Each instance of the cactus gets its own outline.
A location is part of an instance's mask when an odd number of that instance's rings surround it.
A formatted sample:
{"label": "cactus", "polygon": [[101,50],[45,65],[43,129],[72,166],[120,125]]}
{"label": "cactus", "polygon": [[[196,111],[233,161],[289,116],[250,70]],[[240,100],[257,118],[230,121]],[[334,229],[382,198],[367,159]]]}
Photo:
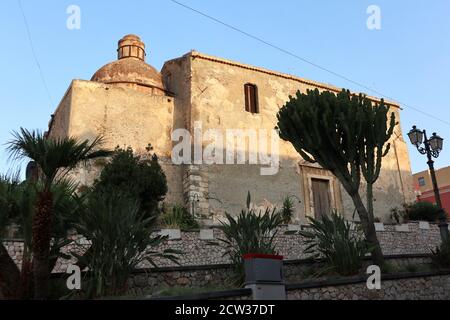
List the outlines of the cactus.
{"label": "cactus", "polygon": [[[386,117],[389,110],[382,99],[379,104],[374,104],[364,95],[354,95],[344,89],[337,95],[328,91],[320,92],[316,89],[303,94],[298,90],[295,97],[289,96],[289,100],[279,111],[277,115],[277,129],[281,139],[290,142],[298,153],[308,162],[316,162],[324,168],[332,172],[352,199],[361,221],[366,238],[373,246],[372,257],[375,263],[381,266],[383,262],[383,257],[374,226],[372,185],[378,178],[381,167],[381,159],[388,153],[390,145],[384,146],[392,134],[395,126],[395,117],[392,112],[389,124]],[[364,205],[359,193],[361,182],[362,175],[367,183],[367,209]]]}

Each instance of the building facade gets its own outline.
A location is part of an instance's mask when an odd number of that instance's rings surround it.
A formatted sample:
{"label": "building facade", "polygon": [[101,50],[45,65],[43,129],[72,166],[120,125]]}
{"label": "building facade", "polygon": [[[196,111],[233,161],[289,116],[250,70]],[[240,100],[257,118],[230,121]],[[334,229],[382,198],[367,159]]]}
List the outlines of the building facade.
{"label": "building facade", "polygon": [[[186,205],[207,223],[216,223],[226,212],[237,214],[245,204],[247,192],[251,193],[253,205],[258,207],[277,206],[288,196],[295,202],[295,220],[304,222],[307,216],[314,216],[334,208],[351,219],[354,215],[354,207],[351,200],[335,177],[330,172],[303,160],[290,144],[272,135],[278,109],[298,90],[317,89],[339,92],[340,88],[269,70],[227,60],[192,51],[179,58],[167,61],[159,72],[145,62],[145,46],[138,36],[128,35],[119,41],[118,60],[99,69],[89,81],[73,80],[52,118],[49,128],[49,137],[70,136],[91,139],[99,134],[106,138],[104,147],[129,146],[141,153],[150,142],[167,176],[169,191],[165,201],[171,204],[177,203]],[[388,219],[390,209],[414,200],[408,151],[400,127],[400,107],[396,103],[387,102],[399,123],[391,139],[391,150],[384,159],[380,177],[374,186],[375,214],[382,220]],[[211,143],[222,139],[209,154],[212,158],[231,160],[225,164],[203,158],[179,165],[173,161],[173,152],[183,139],[176,133],[178,129],[187,132],[194,138],[189,142],[192,149],[179,153],[185,157],[189,152],[194,159],[199,150],[203,156]],[[102,165],[94,163],[78,170],[76,175],[81,184],[91,184]],[[261,150],[263,144],[268,150],[265,164],[253,162]],[[231,131],[245,134],[242,145],[232,140],[239,137],[227,134]],[[275,174],[262,174],[263,168],[277,167]],[[227,157],[230,147],[234,148],[233,159]],[[380,101],[371,97],[374,102]]]}
{"label": "building facade", "polygon": [[[429,170],[426,170],[413,174],[414,187],[416,192],[417,201],[424,201],[434,203],[436,203],[433,187]],[[450,212],[450,166],[449,166],[435,170],[436,178],[437,182],[442,205],[448,215]]]}

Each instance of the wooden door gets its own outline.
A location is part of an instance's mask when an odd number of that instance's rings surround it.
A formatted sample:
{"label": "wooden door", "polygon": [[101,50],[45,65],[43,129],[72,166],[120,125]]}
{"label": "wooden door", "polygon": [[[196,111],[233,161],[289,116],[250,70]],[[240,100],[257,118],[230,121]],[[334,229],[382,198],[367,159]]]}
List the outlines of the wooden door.
{"label": "wooden door", "polygon": [[311,183],[312,183],[313,198],[314,210],[314,215],[316,219],[324,215],[331,215],[331,207],[329,187],[329,181],[320,179],[312,179]]}

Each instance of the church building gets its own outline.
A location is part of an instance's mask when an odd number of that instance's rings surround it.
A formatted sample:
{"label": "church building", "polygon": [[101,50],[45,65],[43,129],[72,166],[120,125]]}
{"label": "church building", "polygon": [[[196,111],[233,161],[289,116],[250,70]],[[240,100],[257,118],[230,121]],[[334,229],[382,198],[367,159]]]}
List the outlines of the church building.
{"label": "church building", "polygon": [[[330,172],[303,160],[290,144],[270,135],[276,125],[276,115],[280,107],[299,90],[315,89],[339,92],[340,88],[290,75],[191,51],[181,57],[166,61],[160,72],[147,63],[146,47],[137,35],[127,35],[118,42],[117,60],[107,64],[94,73],[90,80],[73,80],[52,117],[48,131],[49,138],[72,136],[82,139],[91,139],[99,135],[105,138],[104,147],[113,149],[117,146],[130,147],[137,153],[144,152],[146,147],[151,144],[167,177],[168,193],[165,200],[166,204],[182,204],[191,209],[206,224],[216,224],[225,212],[237,215],[245,205],[247,191],[251,193],[253,205],[260,207],[275,206],[279,209],[284,197],[290,197],[295,205],[294,221],[305,222],[307,216],[318,216],[334,209],[352,219],[354,212],[353,203],[338,181]],[[261,138],[256,146],[249,137],[242,146],[249,150],[245,159],[226,164],[206,163],[205,159],[182,164],[174,163],[172,151],[181,142],[173,139],[177,129],[183,129],[191,134],[192,158],[197,147],[204,151],[210,142],[207,137],[197,136],[210,132],[219,132],[231,129],[252,133],[267,132],[267,150],[276,150],[276,173],[263,175],[261,169],[272,164],[251,163],[252,153],[261,147]],[[410,163],[407,148],[400,126],[400,106],[393,102],[387,102],[399,122],[391,139],[391,149],[384,159],[380,177],[374,186],[375,214],[381,221],[388,221],[390,209],[414,200]],[[102,163],[94,162],[76,170],[76,178],[82,184],[91,184],[101,169]],[[214,153],[223,152],[224,160],[226,150],[216,149]],[[379,98],[369,97],[376,103]],[[229,140],[221,146],[229,146]]]}

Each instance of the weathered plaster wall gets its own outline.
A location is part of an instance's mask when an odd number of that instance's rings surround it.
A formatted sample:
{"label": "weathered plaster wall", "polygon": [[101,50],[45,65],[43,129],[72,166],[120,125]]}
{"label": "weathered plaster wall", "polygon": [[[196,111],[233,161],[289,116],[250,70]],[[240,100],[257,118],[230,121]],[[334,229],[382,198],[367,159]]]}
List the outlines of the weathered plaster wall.
{"label": "weathered plaster wall", "polygon": [[[92,139],[98,136],[104,136],[104,143],[101,147],[113,149],[117,146],[124,148],[131,146],[136,153],[145,154],[145,149],[149,143],[153,146],[153,150],[158,156],[168,180],[169,190],[166,200],[173,203],[182,203],[182,174],[181,167],[173,165],[170,160],[172,147],[171,138],[174,123],[178,122],[174,98],[167,96],[153,96],[125,87],[89,81],[74,80],[70,90],[70,101],[67,96],[59,107],[55,119],[54,126],[51,131],[51,136],[63,131],[59,128],[66,128],[65,134],[83,139]],[[78,169],[77,178],[83,184],[90,184],[97,176],[102,164],[91,163]]]}
{"label": "weathered plaster wall", "polygon": [[[305,163],[289,143],[279,140],[279,172],[275,175],[262,176],[260,170],[265,164],[248,165],[248,152],[258,153],[258,143],[245,142],[246,164],[222,165],[174,165],[171,161],[171,152],[174,144],[171,140],[172,130],[186,127],[194,136],[196,123],[201,123],[203,134],[209,129],[218,129],[225,135],[227,129],[264,129],[270,132],[276,126],[276,112],[296,90],[304,91],[315,88],[333,90],[339,89],[303,79],[208,56],[191,51],[183,57],[166,62],[161,72],[165,87],[173,96],[160,96],[150,95],[128,87],[91,81],[74,80],[56,112],[49,136],[73,135],[83,139],[101,135],[105,137],[105,146],[110,148],[131,146],[137,152],[143,152],[148,143],[152,144],[156,153],[159,157],[168,179],[169,191],[166,201],[196,206],[196,212],[206,216],[214,216],[213,222],[222,217],[224,212],[238,213],[245,202],[247,190],[251,192],[253,204],[260,207],[273,205],[280,207],[283,197],[291,195],[295,203],[295,219],[305,223],[305,216],[312,215],[314,210],[310,179],[314,174],[330,180],[332,205],[350,218],[354,210],[351,200],[332,175],[314,165]],[[374,189],[376,215],[384,220],[388,219],[390,209],[413,199],[411,175],[407,148],[401,134],[400,126],[397,126],[393,137],[391,150],[383,163],[382,173]],[[244,110],[244,83],[257,84],[260,114],[250,114]],[[101,164],[90,164],[85,168],[80,169],[77,174],[81,182],[87,184],[91,183],[98,173]],[[399,120],[399,109],[393,105],[392,109]],[[212,141],[201,142],[203,149]],[[266,141],[270,151],[271,141]]]}
{"label": "weathered plaster wall", "polygon": [[49,133],[50,138],[58,138],[68,136],[70,126],[70,122],[71,118],[70,115],[71,111],[72,95],[72,83],[67,90],[60,103],[58,107],[53,115],[49,125],[51,129]]}
{"label": "weathered plaster wall", "polygon": [[[289,95],[294,95],[297,90],[304,91],[315,88],[340,90],[336,88],[327,88],[317,83],[282,75],[193,52],[184,59],[191,59],[191,111],[190,124],[192,129],[196,121],[201,121],[203,132],[209,129],[219,129],[223,131],[227,129],[273,129],[276,125],[276,112],[287,100]],[[308,197],[310,191],[298,167],[301,158],[289,143],[280,140],[280,171],[276,176],[268,177],[261,176],[256,169],[245,165],[226,165],[209,167],[209,194],[215,198],[219,195],[223,205],[214,200],[209,201],[210,210],[214,212],[235,211],[242,206],[245,196],[242,186],[251,191],[254,203],[261,205],[267,203],[279,204],[282,196],[294,195],[304,200],[302,206],[297,206],[297,218],[303,222],[305,214],[311,214],[311,204]],[[412,199],[411,174],[407,149],[401,134],[400,126],[397,125],[391,150],[384,160],[381,175],[374,187],[375,205],[376,215],[384,220],[388,219],[390,209]],[[258,86],[259,114],[252,114],[245,111],[244,86],[247,82]],[[332,196],[338,209],[343,208],[345,214],[350,217],[353,212],[353,204],[339,184],[333,182],[337,187]],[[391,109],[399,120],[399,108],[394,105]],[[249,152],[256,151],[257,145],[247,145]]]}

